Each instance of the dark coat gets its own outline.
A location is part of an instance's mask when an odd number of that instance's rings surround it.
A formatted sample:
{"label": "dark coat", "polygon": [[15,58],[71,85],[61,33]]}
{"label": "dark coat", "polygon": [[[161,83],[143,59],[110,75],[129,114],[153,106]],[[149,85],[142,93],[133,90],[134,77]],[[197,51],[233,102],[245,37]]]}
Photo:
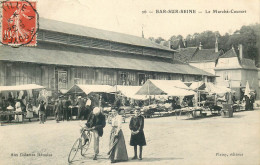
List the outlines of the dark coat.
{"label": "dark coat", "polygon": [[61,114],[62,113],[63,105],[61,101],[60,101],[56,104],[55,105],[55,113],[57,114]]}
{"label": "dark coat", "polygon": [[146,142],[144,132],[143,130],[144,126],[144,117],[140,115],[141,116],[135,116],[131,118],[129,126],[130,130],[135,131],[140,131],[136,134],[135,135],[131,134],[130,143],[131,146],[135,146],[137,145],[142,146],[146,145]]}
{"label": "dark coat", "polygon": [[45,112],[46,109],[45,108],[44,104],[40,103],[39,111],[42,113]]}
{"label": "dark coat", "polygon": [[106,121],[105,116],[101,113],[98,115],[97,116],[95,115],[91,112],[89,116],[88,120],[86,124],[87,127],[90,128],[94,127],[94,129],[98,131],[99,136],[101,136],[102,138],[103,134],[103,129],[106,125]]}

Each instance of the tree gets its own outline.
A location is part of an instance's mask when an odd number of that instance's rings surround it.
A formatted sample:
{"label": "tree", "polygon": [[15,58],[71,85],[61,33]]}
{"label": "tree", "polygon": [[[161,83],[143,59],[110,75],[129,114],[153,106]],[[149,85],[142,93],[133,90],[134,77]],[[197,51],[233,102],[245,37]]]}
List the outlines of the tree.
{"label": "tree", "polygon": [[160,41],[164,41],[166,40],[161,37],[159,37],[155,39],[155,42],[159,44],[162,42]]}
{"label": "tree", "polygon": [[[231,49],[232,45],[237,49],[238,45],[241,44],[243,45],[243,54],[245,58],[249,58],[254,60],[259,61],[259,66],[260,64],[260,24],[251,24],[253,25],[242,26],[239,30],[235,30],[234,34],[228,33],[224,34],[222,37],[218,31],[212,32],[214,31],[205,31],[201,33],[188,34],[185,39],[187,44],[187,47],[195,47],[199,46],[200,42],[203,46],[203,49],[211,49],[215,48],[216,35],[218,38],[219,49],[223,49],[224,51],[225,52]],[[173,42],[177,40],[183,39],[184,37],[180,35],[174,36],[176,35],[172,35],[169,40]],[[162,42],[160,41],[165,41],[163,38],[159,37],[155,39],[155,42],[159,44]]]}

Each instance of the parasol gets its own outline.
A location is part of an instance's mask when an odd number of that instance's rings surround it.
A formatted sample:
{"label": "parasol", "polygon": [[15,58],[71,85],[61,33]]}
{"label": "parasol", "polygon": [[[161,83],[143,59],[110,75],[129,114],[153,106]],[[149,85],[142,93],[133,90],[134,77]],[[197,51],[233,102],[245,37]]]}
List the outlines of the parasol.
{"label": "parasol", "polygon": [[112,146],[109,150],[107,154],[109,155],[115,147],[117,144],[119,140],[118,139],[117,137],[114,141],[114,142]]}
{"label": "parasol", "polygon": [[250,90],[248,81],[247,81],[244,95],[248,95],[246,96],[250,97]]}

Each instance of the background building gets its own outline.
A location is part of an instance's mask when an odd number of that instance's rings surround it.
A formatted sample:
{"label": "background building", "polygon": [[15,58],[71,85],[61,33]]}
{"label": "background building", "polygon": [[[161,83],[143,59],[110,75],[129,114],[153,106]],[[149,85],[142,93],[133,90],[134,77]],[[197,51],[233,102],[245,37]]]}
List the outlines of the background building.
{"label": "background building", "polygon": [[201,43],[200,43],[199,47],[192,47],[182,48],[176,49],[180,52],[177,52],[174,56],[175,59],[178,60],[183,61],[181,62],[187,63],[195,67],[203,70],[208,72],[212,74],[216,74],[215,73],[214,67],[215,68],[219,58],[224,52],[223,51],[218,49],[218,43],[216,39],[215,48],[213,49],[203,49]]}
{"label": "background building", "polygon": [[251,89],[256,90],[257,94],[259,93],[258,71],[253,60],[244,58],[243,57],[242,45],[240,45],[239,48],[239,57],[236,52],[233,47],[232,48],[219,58],[218,63],[215,68],[216,76],[218,76],[216,79],[216,83],[219,85],[223,85],[231,88],[236,91],[236,96],[239,97],[243,96],[244,87],[246,86],[246,82],[248,81]]}

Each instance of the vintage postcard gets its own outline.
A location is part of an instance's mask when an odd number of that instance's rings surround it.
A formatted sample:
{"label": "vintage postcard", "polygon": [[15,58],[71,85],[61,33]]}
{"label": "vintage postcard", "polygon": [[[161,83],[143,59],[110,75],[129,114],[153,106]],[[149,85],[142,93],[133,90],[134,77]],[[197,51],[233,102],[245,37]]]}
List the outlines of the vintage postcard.
{"label": "vintage postcard", "polygon": [[93,164],[157,165],[161,164],[196,165],[260,165],[260,13],[260,0],[254,0],[146,0],[140,1],[132,0],[0,0],[0,161],[0,165]]}

